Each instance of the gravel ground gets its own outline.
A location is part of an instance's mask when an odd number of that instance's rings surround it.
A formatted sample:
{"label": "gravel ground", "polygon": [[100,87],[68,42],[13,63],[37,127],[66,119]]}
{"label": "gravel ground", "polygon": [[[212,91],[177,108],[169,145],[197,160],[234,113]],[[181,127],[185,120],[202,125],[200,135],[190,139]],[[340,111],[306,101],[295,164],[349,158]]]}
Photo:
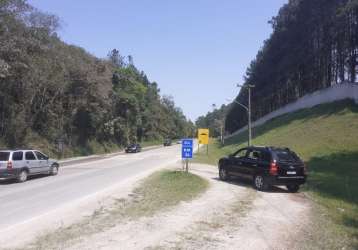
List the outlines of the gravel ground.
{"label": "gravel ground", "polygon": [[206,178],[210,181],[210,187],[208,191],[196,200],[189,202],[183,202],[178,206],[150,217],[144,217],[133,220],[126,219],[122,222],[93,234],[79,238],[61,246],[61,249],[199,249],[290,249],[299,248],[302,238],[298,236],[304,230],[308,222],[311,206],[303,194],[290,194],[284,189],[276,188],[269,192],[258,192],[251,187],[250,183],[241,181],[222,182],[217,179],[217,170],[211,166],[195,164],[191,167],[191,172]]}

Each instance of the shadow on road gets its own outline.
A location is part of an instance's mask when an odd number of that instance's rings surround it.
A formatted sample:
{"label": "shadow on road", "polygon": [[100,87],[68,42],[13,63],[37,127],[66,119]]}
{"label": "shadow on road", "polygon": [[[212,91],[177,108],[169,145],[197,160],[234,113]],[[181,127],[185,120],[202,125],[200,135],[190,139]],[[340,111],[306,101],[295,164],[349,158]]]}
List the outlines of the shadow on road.
{"label": "shadow on road", "polygon": [[[0,186],[7,185],[15,185],[15,184],[19,185],[22,183],[18,183],[15,179],[9,179],[11,180],[6,180],[0,181]],[[30,181],[43,178],[46,177],[52,177],[48,175],[43,174],[45,175],[43,175],[29,176],[27,181],[25,183],[29,181]]]}

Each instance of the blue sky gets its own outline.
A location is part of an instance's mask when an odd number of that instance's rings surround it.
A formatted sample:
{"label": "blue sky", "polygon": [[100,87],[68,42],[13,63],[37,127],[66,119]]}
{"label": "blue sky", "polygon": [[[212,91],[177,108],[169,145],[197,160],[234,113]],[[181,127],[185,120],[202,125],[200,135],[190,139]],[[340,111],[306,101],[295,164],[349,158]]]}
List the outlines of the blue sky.
{"label": "blue sky", "polygon": [[220,105],[235,97],[238,92],[236,84],[241,83],[247,67],[271,32],[271,27],[267,22],[276,15],[279,9],[287,0],[171,0],[66,0],[57,1],[41,0],[28,0],[30,4],[43,11],[58,15],[62,21],[62,26],[58,33],[63,40],[70,44],[74,44],[84,48],[89,52],[101,58],[105,57],[111,49],[116,48],[124,55],[132,55],[136,66],[141,70],[145,71],[151,81],[157,81],[163,94],[172,95],[177,105],[183,109],[185,115],[192,120],[211,111],[213,103]]}

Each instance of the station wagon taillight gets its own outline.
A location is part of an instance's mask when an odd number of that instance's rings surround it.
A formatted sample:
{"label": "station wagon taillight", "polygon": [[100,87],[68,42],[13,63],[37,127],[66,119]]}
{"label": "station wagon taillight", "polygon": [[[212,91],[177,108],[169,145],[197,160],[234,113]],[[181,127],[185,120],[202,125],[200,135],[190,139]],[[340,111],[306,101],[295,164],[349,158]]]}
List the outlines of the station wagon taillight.
{"label": "station wagon taillight", "polygon": [[270,167],[269,171],[270,175],[277,175],[278,173],[278,166],[276,162],[277,161],[273,161],[270,163]]}
{"label": "station wagon taillight", "polygon": [[12,169],[13,167],[12,161],[8,161],[7,164],[7,169]]}

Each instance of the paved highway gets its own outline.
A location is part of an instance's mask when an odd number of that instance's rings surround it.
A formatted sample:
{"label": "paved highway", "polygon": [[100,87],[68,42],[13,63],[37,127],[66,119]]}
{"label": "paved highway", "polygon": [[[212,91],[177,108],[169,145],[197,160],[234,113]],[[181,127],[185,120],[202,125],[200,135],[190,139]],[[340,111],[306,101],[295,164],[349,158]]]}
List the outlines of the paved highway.
{"label": "paved highway", "polygon": [[62,205],[67,204],[99,192],[146,171],[162,166],[173,164],[180,159],[180,145],[173,145],[173,146],[154,149],[135,154],[121,154],[101,159],[96,159],[86,163],[67,164],[61,168],[59,174],[56,176],[33,178],[24,183],[4,182],[0,183],[0,232],[23,222],[42,215],[51,211]]}

